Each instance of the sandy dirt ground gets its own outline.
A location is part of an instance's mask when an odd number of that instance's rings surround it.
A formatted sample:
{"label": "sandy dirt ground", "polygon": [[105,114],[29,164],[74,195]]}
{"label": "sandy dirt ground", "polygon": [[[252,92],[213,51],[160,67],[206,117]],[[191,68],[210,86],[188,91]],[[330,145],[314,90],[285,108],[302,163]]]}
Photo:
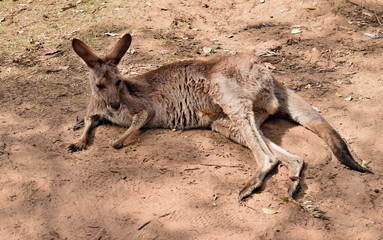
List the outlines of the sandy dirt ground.
{"label": "sandy dirt ground", "polygon": [[[383,239],[383,167],[381,163],[383,140],[383,38],[373,39],[363,33],[376,33],[380,27],[372,10],[383,20],[383,9],[378,1],[369,1],[366,9],[351,3],[339,0],[319,1],[251,1],[247,0],[211,1],[163,0],[159,1],[91,0],[68,1],[46,0],[2,0],[0,7],[0,239],[372,239]],[[119,66],[123,74],[136,75],[177,60],[194,59],[209,59],[217,56],[246,52],[256,54],[273,69],[274,76],[309,102],[338,130],[359,162],[363,160],[375,174],[364,174],[351,170],[338,162],[324,142],[313,133],[287,120],[272,118],[262,128],[266,136],[289,151],[305,158],[300,191],[292,201],[286,201],[288,173],[285,166],[279,165],[266,179],[263,187],[244,202],[238,202],[238,193],[254,172],[256,164],[249,150],[232,142],[219,134],[208,130],[173,131],[165,129],[144,130],[136,137],[128,140],[122,149],[116,150],[109,146],[108,139],[121,135],[126,129],[116,126],[104,125],[97,128],[90,146],[84,151],[71,154],[67,151],[68,145],[76,141],[82,132],[69,129],[78,118],[84,117],[90,93],[86,66],[70,47],[73,37],[81,39],[102,55],[125,33],[133,34],[133,44]],[[323,212],[319,218],[301,206],[314,208]]]}

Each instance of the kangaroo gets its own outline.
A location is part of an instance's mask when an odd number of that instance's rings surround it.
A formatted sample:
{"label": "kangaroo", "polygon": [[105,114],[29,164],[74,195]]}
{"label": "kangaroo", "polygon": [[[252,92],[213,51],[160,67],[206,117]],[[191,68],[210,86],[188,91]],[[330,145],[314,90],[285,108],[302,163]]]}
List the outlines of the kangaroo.
{"label": "kangaroo", "polygon": [[127,77],[120,75],[117,66],[131,44],[132,38],[128,33],[122,37],[105,57],[98,57],[85,43],[78,39],[73,39],[72,44],[73,49],[84,61],[90,69],[90,85],[92,94],[84,122],[84,131],[78,142],[69,146],[69,152],[75,152],[86,148],[91,130],[97,126],[105,120],[127,128],[126,132],[118,139],[110,143],[113,148],[121,148],[127,138],[142,128],[163,128],[180,129],[209,128],[250,149],[253,154],[257,164],[257,168],[254,174],[239,194],[240,201],[251,195],[255,190],[260,188],[266,175],[281,161],[288,167],[290,182],[288,192],[291,197],[299,189],[300,173],[304,163],[301,157],[293,155],[277,145],[264,136],[260,127],[269,116],[275,114],[286,116],[320,136],[328,145],[334,154],[343,164],[356,171],[373,173],[359,165],[353,158],[346,144],[334,128],[325,120],[302,98],[278,82],[267,68],[258,62],[256,57],[244,54],[217,58],[209,61],[195,60],[176,62],[135,77]]}

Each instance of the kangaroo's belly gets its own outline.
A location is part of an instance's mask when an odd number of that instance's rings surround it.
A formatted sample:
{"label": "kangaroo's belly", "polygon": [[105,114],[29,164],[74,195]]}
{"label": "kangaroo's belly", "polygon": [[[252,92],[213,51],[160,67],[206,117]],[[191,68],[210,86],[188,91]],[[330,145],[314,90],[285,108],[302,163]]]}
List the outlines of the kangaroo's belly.
{"label": "kangaroo's belly", "polygon": [[213,122],[219,118],[224,116],[222,109],[216,104],[210,101],[199,101],[195,99],[188,99],[184,100],[180,99],[179,101],[169,102],[165,103],[160,106],[156,108],[156,115],[152,121],[148,125],[148,127],[155,127],[177,129],[207,128],[210,127]]}

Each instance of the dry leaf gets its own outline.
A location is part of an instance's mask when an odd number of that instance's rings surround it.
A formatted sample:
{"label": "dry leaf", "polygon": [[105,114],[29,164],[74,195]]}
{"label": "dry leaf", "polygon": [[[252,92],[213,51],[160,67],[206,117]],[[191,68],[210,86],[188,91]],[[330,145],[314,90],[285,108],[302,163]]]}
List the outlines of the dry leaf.
{"label": "dry leaf", "polygon": [[381,38],[383,37],[383,32],[382,32],[378,29],[376,34],[374,33],[369,34],[371,33],[364,33],[362,34],[370,37],[374,39]]}
{"label": "dry leaf", "polygon": [[342,97],[342,94],[341,94],[337,92],[335,94],[336,97]]}
{"label": "dry leaf", "polygon": [[61,53],[63,50],[58,49],[54,48],[43,48],[44,55],[53,55],[59,53]]}
{"label": "dry leaf", "polygon": [[273,210],[266,208],[262,208],[263,212],[266,214],[276,214],[277,212]]}
{"label": "dry leaf", "polygon": [[298,34],[302,32],[301,29],[292,29],[291,32],[291,34]]}
{"label": "dry leaf", "polygon": [[351,101],[352,100],[352,96],[351,95],[345,98],[343,99],[346,101]]}
{"label": "dry leaf", "polygon": [[117,33],[107,32],[105,33],[104,34],[104,35],[109,36],[116,36],[120,35]]}
{"label": "dry leaf", "polygon": [[318,108],[314,106],[312,106],[313,109],[319,113],[322,111]]}
{"label": "dry leaf", "polygon": [[315,207],[311,204],[313,202],[311,201],[306,201],[302,203],[300,203],[300,205],[303,209],[309,213],[314,217],[318,218],[322,218],[324,214],[321,210]]}
{"label": "dry leaf", "polygon": [[264,65],[266,68],[274,70],[275,69],[277,68],[270,63],[266,62],[265,61]]}
{"label": "dry leaf", "polygon": [[212,48],[208,47],[203,47],[203,52],[206,53],[211,53],[212,52]]}

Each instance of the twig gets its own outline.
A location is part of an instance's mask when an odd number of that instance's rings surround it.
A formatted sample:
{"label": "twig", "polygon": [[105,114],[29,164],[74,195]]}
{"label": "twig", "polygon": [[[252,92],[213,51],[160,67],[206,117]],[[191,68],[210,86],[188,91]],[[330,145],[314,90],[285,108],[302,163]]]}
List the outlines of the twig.
{"label": "twig", "polygon": [[351,0],[347,0],[348,2],[360,7],[372,12],[373,12],[379,25],[382,27],[383,27],[383,25],[380,20],[377,14],[377,11],[375,10],[370,9],[367,7],[355,2]]}
{"label": "twig", "polygon": [[242,201],[239,201],[239,203],[240,205],[248,208],[257,212],[258,212],[258,210],[254,208],[249,206]]}
{"label": "twig", "polygon": [[151,222],[151,220],[146,222],[137,229],[140,230],[142,229]]}
{"label": "twig", "polygon": [[99,226],[88,226],[88,228],[99,228]]}
{"label": "twig", "polygon": [[183,170],[185,171],[192,171],[201,169],[198,167],[194,167],[196,168],[187,168]]}
{"label": "twig", "polygon": [[377,12],[378,11],[374,10],[374,13],[377,20],[380,26],[383,27],[383,25],[380,20],[377,14]]}
{"label": "twig", "polygon": [[162,218],[168,216],[174,212],[173,210],[173,212],[162,214],[164,215],[159,216],[159,218]]}
{"label": "twig", "polygon": [[373,11],[364,6],[351,0],[347,0],[348,2],[360,7],[365,9],[369,11]]}
{"label": "twig", "polygon": [[238,165],[229,165],[221,164],[223,165],[215,164],[205,164],[201,163],[200,165],[206,166],[217,167],[225,167],[238,168],[242,168],[245,166],[240,164]]}

